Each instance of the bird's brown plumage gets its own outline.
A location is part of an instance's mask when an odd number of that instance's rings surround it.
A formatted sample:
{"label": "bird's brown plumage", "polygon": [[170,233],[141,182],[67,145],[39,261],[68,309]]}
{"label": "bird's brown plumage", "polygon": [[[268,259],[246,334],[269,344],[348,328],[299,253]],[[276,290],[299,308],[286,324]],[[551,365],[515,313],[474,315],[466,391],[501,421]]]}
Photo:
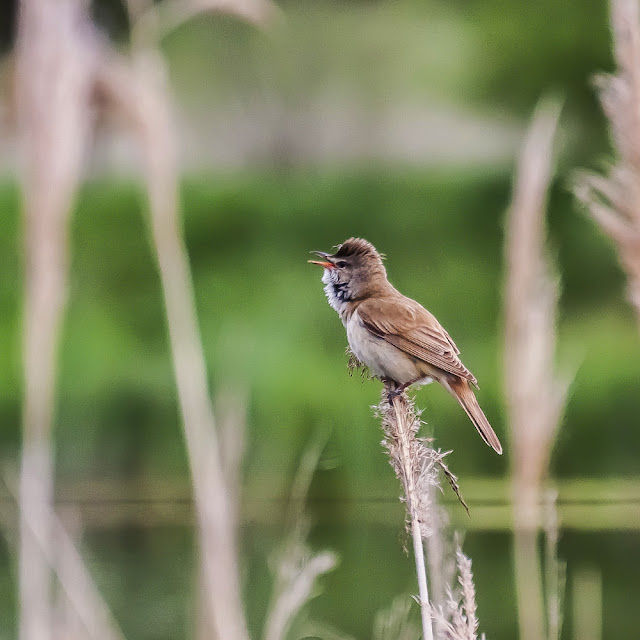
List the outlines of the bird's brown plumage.
{"label": "bird's brown plumage", "polygon": [[463,364],[458,356],[459,350],[449,335],[430,312],[413,300],[394,291],[385,297],[372,297],[362,301],[357,307],[358,314],[367,329],[376,336],[382,338],[407,354],[447,372],[465,379],[474,384],[478,381]]}

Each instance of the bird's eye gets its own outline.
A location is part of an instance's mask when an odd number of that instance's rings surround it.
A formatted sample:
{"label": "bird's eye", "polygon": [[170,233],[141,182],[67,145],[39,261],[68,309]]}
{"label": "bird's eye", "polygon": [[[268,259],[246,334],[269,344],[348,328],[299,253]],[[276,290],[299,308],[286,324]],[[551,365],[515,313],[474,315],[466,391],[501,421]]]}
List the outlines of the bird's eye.
{"label": "bird's eye", "polygon": [[345,261],[338,261],[336,264],[337,267],[340,268],[344,268],[347,266],[347,262]]}

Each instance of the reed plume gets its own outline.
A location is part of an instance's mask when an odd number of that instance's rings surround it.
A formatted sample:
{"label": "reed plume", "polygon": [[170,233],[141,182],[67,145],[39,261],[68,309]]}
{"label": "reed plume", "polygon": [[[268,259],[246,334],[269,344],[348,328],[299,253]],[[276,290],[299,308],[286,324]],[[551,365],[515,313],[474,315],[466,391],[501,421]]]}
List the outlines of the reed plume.
{"label": "reed plume", "polygon": [[473,580],[472,565],[471,561],[462,551],[459,543],[456,539],[455,550],[455,560],[458,586],[454,587],[447,585],[446,590],[446,599],[444,604],[433,608],[433,616],[438,628],[438,640],[478,640],[477,632],[479,623],[476,614],[475,586]]}
{"label": "reed plume", "polygon": [[434,638],[423,544],[423,537],[429,532],[428,509],[428,486],[437,483],[436,470],[428,448],[416,437],[421,423],[412,399],[404,392],[389,402],[390,389],[385,385],[380,403],[376,408],[381,420],[384,437],[382,443],[388,452],[391,465],[402,486],[407,515],[407,529],[411,532],[418,582],[423,638],[429,640]]}
{"label": "reed plume", "polygon": [[272,558],[274,581],[273,591],[263,632],[263,640],[285,640],[290,627],[302,608],[313,596],[313,591],[319,577],[335,568],[337,561],[336,555],[329,551],[313,552],[307,541],[310,528],[310,519],[305,509],[310,484],[326,442],[326,438],[318,438],[303,454],[294,480],[286,519],[288,530],[285,541]]}
{"label": "reed plume", "polygon": [[462,497],[456,476],[451,472],[445,462],[447,453],[433,448],[430,440],[417,437],[421,423],[420,412],[416,410],[414,401],[404,392],[390,401],[391,386],[385,385],[380,403],[374,408],[381,421],[384,438],[382,443],[388,453],[391,465],[402,486],[403,492],[401,499],[405,504],[407,517],[406,527],[412,538],[419,592],[417,600],[420,606],[423,638],[429,640],[434,638],[432,615],[433,608],[429,595],[423,540],[441,535],[441,525],[434,496],[441,490],[441,473],[446,479],[464,507],[469,511]]}
{"label": "reed plume", "polygon": [[627,275],[629,299],[635,309],[640,329],[640,208],[638,204],[640,200],[640,18],[637,0],[611,0],[611,24],[613,39],[613,49],[617,70],[616,74],[602,74],[597,76],[595,82],[603,109],[608,119],[612,138],[617,156],[617,162],[611,165],[606,176],[590,172],[583,172],[577,175],[574,191],[575,195],[585,206],[606,235],[612,239],[617,249],[619,259]]}
{"label": "reed plume", "polygon": [[504,384],[511,432],[514,533],[514,566],[521,640],[539,640],[545,637],[547,625],[543,595],[543,581],[537,543],[542,520],[540,510],[543,482],[548,475],[550,458],[570,380],[556,377],[554,368],[556,309],[559,285],[546,254],[545,217],[547,193],[552,174],[553,143],[560,112],[560,103],[546,101],[538,106],[525,139],[519,160],[512,201],[507,217],[506,251]]}

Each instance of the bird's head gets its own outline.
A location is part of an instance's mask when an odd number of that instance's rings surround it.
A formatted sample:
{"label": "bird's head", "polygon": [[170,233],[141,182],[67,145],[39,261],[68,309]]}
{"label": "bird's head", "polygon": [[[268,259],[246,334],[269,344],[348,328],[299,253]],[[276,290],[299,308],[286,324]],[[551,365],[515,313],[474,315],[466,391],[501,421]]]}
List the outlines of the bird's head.
{"label": "bird's head", "polygon": [[387,278],[381,255],[369,241],[359,238],[350,238],[338,246],[337,251],[333,254],[317,251],[312,251],[322,260],[309,260],[310,263],[319,265],[324,267],[323,281],[326,286],[327,295],[333,307],[332,295],[337,302],[344,303],[365,298],[375,294],[387,284]]}

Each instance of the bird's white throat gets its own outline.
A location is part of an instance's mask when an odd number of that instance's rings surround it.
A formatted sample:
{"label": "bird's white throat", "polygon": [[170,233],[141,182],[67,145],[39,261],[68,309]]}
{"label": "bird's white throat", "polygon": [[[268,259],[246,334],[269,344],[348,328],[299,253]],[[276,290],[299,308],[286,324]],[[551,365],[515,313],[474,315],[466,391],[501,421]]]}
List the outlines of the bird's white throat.
{"label": "bird's white throat", "polygon": [[346,312],[347,304],[351,299],[351,291],[348,283],[343,282],[339,282],[339,275],[337,271],[333,269],[325,269],[323,274],[322,281],[325,285],[324,290],[330,306],[339,314],[344,323],[344,313]]}

